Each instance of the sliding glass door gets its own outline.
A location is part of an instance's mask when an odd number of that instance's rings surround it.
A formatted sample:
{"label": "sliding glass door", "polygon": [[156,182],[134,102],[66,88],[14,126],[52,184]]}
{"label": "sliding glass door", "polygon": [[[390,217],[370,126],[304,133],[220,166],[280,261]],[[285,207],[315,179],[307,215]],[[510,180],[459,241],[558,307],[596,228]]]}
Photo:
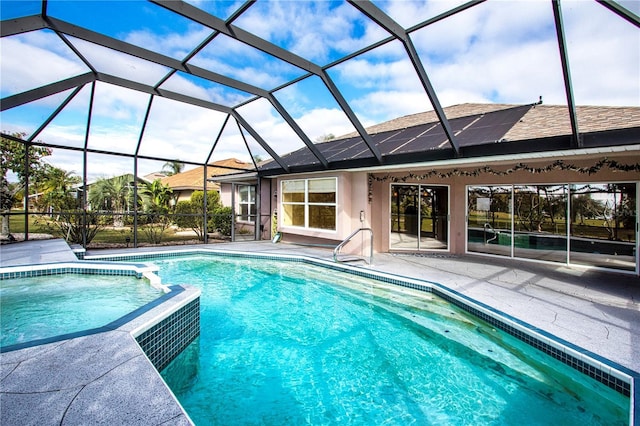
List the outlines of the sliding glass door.
{"label": "sliding glass door", "polygon": [[615,184],[599,184],[571,185],[571,216],[570,263],[628,270],[635,271],[636,263],[636,242],[637,204],[636,183],[617,183]]}
{"label": "sliding glass door", "polygon": [[586,184],[469,186],[467,192],[468,199],[467,220],[467,251],[521,258],[635,271],[638,257],[637,252],[637,183],[610,183],[606,184]]}
{"label": "sliding glass door", "polygon": [[512,226],[512,203],[512,186],[475,186],[468,188],[467,235],[467,251],[507,256],[511,256]]}
{"label": "sliding glass door", "polygon": [[448,246],[448,187],[417,185],[393,184],[391,188],[391,225],[390,248],[398,250],[446,250]]}
{"label": "sliding glass door", "polygon": [[567,259],[567,185],[521,185],[514,187],[514,255],[516,257],[552,261],[566,263]]}

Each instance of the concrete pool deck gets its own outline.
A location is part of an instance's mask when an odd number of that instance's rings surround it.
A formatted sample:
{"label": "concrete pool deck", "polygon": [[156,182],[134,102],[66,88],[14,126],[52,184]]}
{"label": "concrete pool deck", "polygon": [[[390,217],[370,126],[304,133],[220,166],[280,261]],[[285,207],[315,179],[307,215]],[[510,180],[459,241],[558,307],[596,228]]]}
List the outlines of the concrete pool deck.
{"label": "concrete pool deck", "polygon": [[[480,256],[437,254],[422,255],[377,253],[372,266],[359,267],[438,283],[635,372],[640,372],[640,279],[634,275]],[[102,334],[82,337],[92,340],[78,344],[77,339],[0,354],[0,424],[74,424],[113,423],[119,419],[130,418],[130,424],[188,424],[189,421],[133,339],[122,336],[115,340]],[[184,246],[88,251],[85,256],[187,249],[222,250],[304,256],[326,260],[333,259],[329,249],[263,241]],[[35,241],[5,245],[0,248],[0,266],[68,261],[69,247],[57,240],[51,242]]]}

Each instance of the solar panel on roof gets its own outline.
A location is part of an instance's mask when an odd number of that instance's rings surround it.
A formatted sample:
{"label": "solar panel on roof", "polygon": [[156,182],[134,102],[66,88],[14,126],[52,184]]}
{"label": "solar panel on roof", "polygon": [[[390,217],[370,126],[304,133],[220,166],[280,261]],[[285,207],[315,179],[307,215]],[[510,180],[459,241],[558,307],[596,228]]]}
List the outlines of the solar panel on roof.
{"label": "solar panel on roof", "polygon": [[[449,123],[460,146],[468,146],[490,144],[501,139],[512,126],[518,122],[532,106],[527,105],[481,114],[451,119]],[[371,138],[384,156],[418,153],[452,148],[440,122],[432,122],[406,128],[373,134]],[[335,162],[371,158],[373,154],[361,137],[357,136],[344,139],[325,142],[315,145],[328,161]],[[318,161],[307,147],[286,155],[282,159],[290,166],[316,165]],[[270,163],[270,169],[278,168],[277,164]]]}
{"label": "solar panel on roof", "polygon": [[353,141],[361,140],[361,137],[353,137],[351,138],[343,139],[327,141],[316,145],[319,151],[324,154],[340,151],[349,146],[353,143]]}
{"label": "solar panel on roof", "polygon": [[418,126],[410,129],[403,133],[403,138],[394,139],[394,140],[387,143],[384,148],[384,154],[389,155],[401,150],[404,147],[423,135],[435,129],[441,125],[438,123],[430,123],[430,124]]}
{"label": "solar panel on roof", "polygon": [[308,148],[304,148],[295,152],[282,157],[283,162],[289,166],[294,166],[309,165],[318,164],[319,160],[315,156]]}
{"label": "solar panel on roof", "polygon": [[345,146],[343,150],[333,155],[329,159],[328,157],[329,161],[335,161],[348,160],[356,158],[358,153],[368,149],[366,145],[362,139],[354,139],[352,144],[349,146]]}
{"label": "solar panel on roof", "polygon": [[414,152],[423,152],[429,150],[438,149],[444,147],[449,147],[448,143],[448,139],[441,126],[437,126],[432,130],[425,133],[410,141],[396,149],[392,154],[398,154]]}
{"label": "solar panel on roof", "polygon": [[489,113],[483,115],[467,129],[464,130],[458,137],[459,146],[470,146],[491,143],[501,140],[504,136],[524,115],[530,108],[530,106],[526,106],[497,111]]}

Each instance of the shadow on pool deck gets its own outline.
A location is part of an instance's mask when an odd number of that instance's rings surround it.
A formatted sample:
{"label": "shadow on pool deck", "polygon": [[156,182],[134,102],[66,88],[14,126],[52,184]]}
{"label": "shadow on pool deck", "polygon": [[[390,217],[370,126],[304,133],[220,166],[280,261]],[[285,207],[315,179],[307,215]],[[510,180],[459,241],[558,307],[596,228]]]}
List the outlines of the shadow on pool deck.
{"label": "shadow on pool deck", "polygon": [[[350,267],[369,269],[438,283],[598,355],[635,372],[640,372],[640,279],[634,275],[556,265],[470,255],[426,254],[422,255],[375,253],[373,266],[354,264]],[[87,251],[86,257],[99,256],[118,253],[140,253],[173,250],[201,249],[306,256],[327,260],[332,260],[332,251],[328,249],[262,241],[189,246]],[[38,241],[11,244],[0,247],[0,263],[3,267],[15,264],[67,261],[70,250],[56,239],[49,243]],[[3,356],[0,373],[3,400],[13,395],[5,389],[4,380],[12,367]],[[25,400],[25,410],[30,404]]]}

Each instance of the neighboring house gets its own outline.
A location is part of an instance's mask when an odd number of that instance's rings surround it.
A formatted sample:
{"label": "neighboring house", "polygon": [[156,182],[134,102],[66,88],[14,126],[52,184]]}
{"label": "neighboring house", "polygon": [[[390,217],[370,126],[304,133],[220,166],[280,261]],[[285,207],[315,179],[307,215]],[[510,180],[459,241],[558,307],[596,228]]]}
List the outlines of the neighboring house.
{"label": "neighboring house", "polygon": [[158,179],[166,178],[167,174],[163,172],[153,172],[144,176],[143,175],[143,179],[148,180],[146,181],[152,182]]}
{"label": "neighboring house", "polygon": [[458,150],[451,142],[434,112],[416,114],[389,121],[367,129],[369,144],[379,151],[382,160],[376,161],[374,151],[360,135],[353,134],[315,145],[332,167],[324,170],[306,148],[280,157],[291,168],[287,174],[275,160],[259,167],[261,215],[277,214],[277,228],[284,240],[335,245],[361,226],[373,229],[375,251],[387,252],[474,254],[618,269],[638,273],[638,189],[640,178],[640,107],[577,107],[574,127],[567,107],[540,104],[526,105],[464,104],[444,108]]}
{"label": "neighboring house", "polygon": [[[205,186],[205,167],[201,166],[184,172],[161,178],[162,185],[167,185],[173,190],[174,198],[176,202],[189,200],[194,191],[203,191]],[[212,163],[207,166],[206,177],[210,178],[214,176],[223,175],[236,172],[242,170],[253,168],[253,164],[243,162],[232,157],[231,159],[222,160]],[[221,192],[219,183],[208,183],[207,188],[208,192],[214,190],[221,193],[221,200],[225,206],[226,195]]]}

